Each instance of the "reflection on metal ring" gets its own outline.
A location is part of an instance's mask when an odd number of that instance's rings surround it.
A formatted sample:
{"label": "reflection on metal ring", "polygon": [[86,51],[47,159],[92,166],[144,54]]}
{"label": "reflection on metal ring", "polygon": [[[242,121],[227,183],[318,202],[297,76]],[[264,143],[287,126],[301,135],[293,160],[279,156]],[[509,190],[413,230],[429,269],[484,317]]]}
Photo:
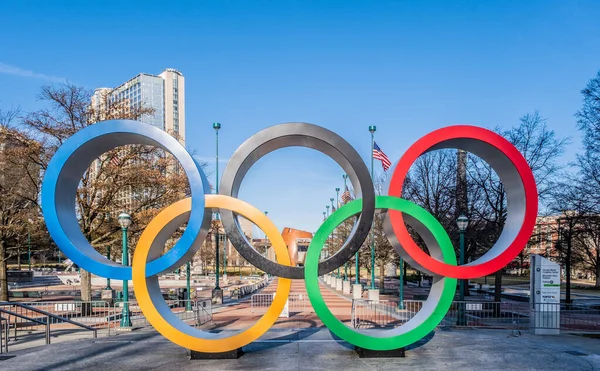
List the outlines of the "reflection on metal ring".
{"label": "reflection on metal ring", "polygon": [[[341,266],[357,252],[367,237],[374,217],[375,201],[374,186],[368,169],[363,160],[353,147],[345,140],[335,133],[322,127],[306,123],[287,123],[270,127],[257,133],[245,141],[232,156],[225,169],[221,180],[219,194],[237,197],[243,179],[249,169],[261,158],[267,154],[278,149],[295,146],[311,148],[320,151],[338,163],[349,177],[356,193],[356,198],[362,198],[362,208],[354,228],[345,242],[337,253],[319,264],[319,276],[329,272]],[[228,210],[223,210],[220,215],[228,238],[236,249],[247,261],[266,272],[280,277],[300,279],[304,277],[304,269],[300,267],[293,267],[281,265],[271,261],[259,254],[245,237],[234,213]]]}
{"label": "reflection on metal ring", "polygon": [[187,227],[179,241],[168,253],[154,261],[148,263],[148,274],[152,275],[167,271],[171,266],[191,259],[197,250],[192,247],[196,240],[205,240],[212,214],[204,209],[204,194],[210,192],[209,184],[201,168],[181,144],[169,134],[151,125],[129,120],[110,120],[88,126],[76,133],[63,143],[51,159],[43,180],[41,195],[43,214],[49,233],[64,254],[81,268],[100,276],[114,279],[127,280],[131,279],[131,268],[111,261],[96,251],[82,233],[77,218],[75,206],[76,194],[82,176],[91,163],[105,152],[120,146],[135,144],[140,144],[157,146],[171,153],[179,162],[187,176],[191,191],[192,209]]}
{"label": "reflection on metal ring", "polygon": [[[165,233],[164,230],[173,230],[181,226],[190,214],[191,203],[189,198],[174,203],[159,213],[150,223],[144,231],[136,247],[132,264],[134,289],[139,306],[147,319],[154,328],[169,340],[185,348],[206,353],[224,352],[243,347],[260,337],[274,324],[286,304],[291,286],[291,279],[279,278],[276,294],[266,313],[250,328],[228,337],[226,332],[217,334],[197,329],[188,325],[172,311],[163,298],[156,275],[148,275],[146,271],[147,261],[158,257],[171,233]],[[271,239],[279,264],[287,265],[291,262],[284,242],[276,226],[258,209],[240,200],[221,195],[206,195],[206,207],[209,211],[214,208],[227,209],[245,217],[257,225]],[[177,265],[171,265],[172,269]]]}
{"label": "reflection on metal ring", "polygon": [[474,154],[488,163],[500,178],[507,196],[507,217],[500,237],[488,252],[475,261],[459,266],[446,264],[426,254],[412,239],[405,225],[402,213],[393,209],[388,212],[384,225],[387,237],[400,255],[412,266],[430,274],[437,274],[460,279],[466,279],[484,276],[500,270],[516,257],[527,244],[536,222],[538,203],[537,189],[533,173],[524,157],[508,140],[489,130],[478,127],[461,125],[442,128],[427,134],[412,145],[405,153],[396,165],[390,181],[388,193],[391,196],[401,197],[403,184],[411,166],[420,155],[432,150],[450,148],[459,148]]}

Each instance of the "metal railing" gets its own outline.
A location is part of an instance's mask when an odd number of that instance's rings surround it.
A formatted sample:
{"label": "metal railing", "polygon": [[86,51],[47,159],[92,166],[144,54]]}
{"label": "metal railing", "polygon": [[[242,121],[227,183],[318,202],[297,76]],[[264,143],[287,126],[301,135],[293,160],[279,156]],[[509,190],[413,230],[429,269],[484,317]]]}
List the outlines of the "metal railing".
{"label": "metal railing", "polygon": [[257,282],[249,284],[235,288],[231,290],[230,295],[231,299],[239,299],[250,294],[252,294],[262,289],[270,284],[270,278],[265,278]]}
{"label": "metal railing", "polygon": [[[300,293],[290,293],[288,297],[288,311],[291,313],[313,312],[313,309],[306,294]],[[251,296],[251,313],[256,314],[265,312],[272,304],[274,297],[274,293],[266,293],[264,294],[255,294]]]}
{"label": "metal railing", "polygon": [[1,317],[0,318],[0,354],[2,354],[4,348],[6,353],[8,353],[9,328],[9,323],[7,318]]}
{"label": "metal railing", "polygon": [[384,300],[376,301],[361,299],[355,299],[352,301],[351,316],[351,323],[354,328],[390,328],[399,326],[408,321],[420,308],[421,302],[406,302],[404,309],[400,309],[397,302]]}
{"label": "metal railing", "polygon": [[13,302],[0,302],[0,312],[4,321],[0,321],[3,327],[1,332],[5,334],[4,339],[4,348],[8,353],[9,332],[11,323],[14,331],[13,341],[17,341],[18,337],[18,331],[25,331],[29,333],[36,331],[44,331],[45,335],[45,343],[50,345],[51,333],[52,329],[57,330],[57,325],[62,324],[81,329],[92,331],[94,339],[97,337],[97,329],[47,311],[26,304]]}
{"label": "metal railing", "polygon": [[[165,300],[167,305],[178,318],[187,324],[194,327],[202,325],[212,320],[212,303],[210,298],[205,298],[194,300]],[[148,327],[150,324],[138,305],[136,300],[130,300],[128,303],[130,320],[133,328]],[[123,302],[117,301],[111,309],[109,324],[109,335],[114,333],[120,326],[120,321],[122,317]]]}
{"label": "metal railing", "polygon": [[568,305],[563,303],[558,304],[535,303],[532,308],[532,313],[531,328],[546,329],[559,327],[561,332],[576,333],[596,333],[600,332],[600,310],[593,306],[578,305],[570,304]]}
{"label": "metal railing", "polygon": [[[496,302],[454,301],[439,326],[446,327],[499,329],[521,330],[532,329],[558,329],[562,332],[577,333],[600,333],[600,310],[589,306],[557,304],[535,304],[512,302]],[[392,301],[373,301],[362,299],[356,299],[352,301],[351,323],[354,328],[386,328],[398,326],[411,319],[422,307],[424,301],[407,300],[403,301],[402,309],[398,307],[398,302]]]}
{"label": "metal railing", "polygon": [[[28,335],[45,334],[46,344],[50,344],[50,330],[52,335],[63,334],[72,334],[75,330],[82,329],[94,331],[94,337],[97,337],[97,331],[104,330],[103,333],[110,336],[116,334],[122,317],[122,302],[117,301],[113,304],[103,301],[83,302],[66,301],[62,302],[34,302],[28,303],[6,302],[0,302],[0,347],[7,347],[7,340],[15,341],[19,338]],[[212,320],[212,305],[210,297],[193,300],[166,300],[167,304],[178,317],[187,324],[195,327],[204,325]],[[133,328],[141,328],[151,326],[141,311],[135,300],[129,300],[130,317]],[[4,333],[9,334],[9,329],[13,333],[11,337],[3,336]]]}

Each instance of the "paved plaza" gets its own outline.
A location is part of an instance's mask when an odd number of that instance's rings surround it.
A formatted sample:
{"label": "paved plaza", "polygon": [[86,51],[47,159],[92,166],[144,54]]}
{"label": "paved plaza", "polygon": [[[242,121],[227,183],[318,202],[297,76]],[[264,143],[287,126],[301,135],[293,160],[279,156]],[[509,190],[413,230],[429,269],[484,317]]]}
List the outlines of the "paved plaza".
{"label": "paved plaza", "polygon": [[[535,336],[527,332],[518,337],[513,336],[509,330],[461,330],[439,329],[408,349],[405,358],[366,359],[357,357],[353,346],[335,337],[310,309],[292,310],[289,318],[280,318],[272,328],[257,341],[243,348],[245,354],[238,360],[190,360],[188,351],[170,342],[155,331],[148,328],[115,336],[92,339],[88,333],[78,338],[67,338],[47,346],[13,348],[7,357],[0,362],[0,370],[78,370],[83,369],[124,370],[152,369],[169,370],[192,369],[231,370],[391,370],[413,369],[418,370],[591,370],[600,369],[600,340],[572,335],[548,336]],[[247,327],[261,315],[252,312],[249,300],[242,300],[215,309],[212,326],[207,327],[217,331],[232,332]],[[351,302],[338,293],[322,286],[323,297],[335,315],[343,321],[349,321]],[[304,282],[295,280],[292,285],[292,292],[305,296]],[[276,280],[261,292],[272,293],[276,288]]]}
{"label": "paved plaza", "polygon": [[0,370],[134,370],[145,369],[168,370],[195,369],[228,370],[403,370],[553,370],[600,370],[600,340],[571,335],[564,335],[553,337],[541,337],[526,333],[519,337],[512,337],[507,331],[495,330],[475,330],[437,331],[419,345],[407,351],[405,358],[368,359],[358,358],[351,345],[334,338],[327,329],[319,328],[299,329],[272,329],[256,342],[244,347],[245,354],[237,360],[189,360],[189,352],[167,340],[153,330],[147,330],[111,337],[67,342],[13,352],[11,358],[0,361]]}

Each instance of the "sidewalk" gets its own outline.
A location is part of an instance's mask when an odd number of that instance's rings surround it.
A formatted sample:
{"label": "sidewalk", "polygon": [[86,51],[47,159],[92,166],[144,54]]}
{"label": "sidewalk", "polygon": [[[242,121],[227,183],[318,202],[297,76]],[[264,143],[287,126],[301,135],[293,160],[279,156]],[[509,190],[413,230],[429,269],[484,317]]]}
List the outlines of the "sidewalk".
{"label": "sidewalk", "polygon": [[87,369],[136,370],[142,369],[155,370],[205,369],[220,370],[275,370],[279,371],[296,370],[438,370],[442,371],[471,370],[485,371],[498,370],[544,370],[548,371],[587,370],[600,368],[600,344],[597,340],[568,335],[542,337],[525,334],[520,338],[509,337],[507,331],[493,330],[436,331],[426,342],[408,350],[405,358],[364,359],[358,358],[351,345],[337,339],[326,329],[272,329],[257,341],[245,347],[243,356],[236,360],[201,360],[191,361],[186,350],[170,342],[154,331],[142,331],[110,338],[90,339],[35,348],[10,353],[11,358],[0,361],[0,368],[8,370],[64,370]]}

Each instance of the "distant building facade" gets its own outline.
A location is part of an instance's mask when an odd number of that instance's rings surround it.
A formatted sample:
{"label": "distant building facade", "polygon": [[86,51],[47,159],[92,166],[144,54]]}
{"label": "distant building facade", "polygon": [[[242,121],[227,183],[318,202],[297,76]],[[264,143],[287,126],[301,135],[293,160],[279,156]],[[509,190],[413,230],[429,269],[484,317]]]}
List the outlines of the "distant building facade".
{"label": "distant building facade", "polygon": [[[182,73],[169,67],[158,75],[141,73],[132,78],[115,88],[97,88],[91,98],[91,107],[95,114],[95,120],[100,121],[108,119],[108,107],[118,111],[122,110],[126,111],[134,108],[151,108],[154,112],[150,114],[144,114],[138,120],[163,130],[177,138],[181,143],[185,145],[185,132],[186,128],[185,115],[185,80]],[[123,205],[125,212],[136,208],[136,198],[144,197],[142,194],[134,195],[130,189],[126,187],[119,191],[116,201]],[[97,160],[91,167],[92,177],[96,174],[101,162]],[[173,158],[173,164],[167,171],[174,172],[180,168]],[[114,111],[109,113],[114,116]],[[122,210],[116,210],[117,214]]]}
{"label": "distant building facade", "polygon": [[185,118],[185,80],[182,73],[169,67],[158,75],[153,75],[141,73],[115,88],[97,88],[92,97],[92,105],[98,112],[102,112],[102,108],[113,102],[120,101],[127,101],[130,107],[145,107],[154,109],[154,114],[141,117],[140,121],[147,123],[175,136],[183,143],[185,142],[186,123]]}
{"label": "distant building facade", "polygon": [[304,264],[306,252],[307,251],[313,236],[313,234],[309,232],[295,229],[287,227],[285,227],[282,232],[283,239],[286,244],[291,260],[292,266],[303,266]]}

